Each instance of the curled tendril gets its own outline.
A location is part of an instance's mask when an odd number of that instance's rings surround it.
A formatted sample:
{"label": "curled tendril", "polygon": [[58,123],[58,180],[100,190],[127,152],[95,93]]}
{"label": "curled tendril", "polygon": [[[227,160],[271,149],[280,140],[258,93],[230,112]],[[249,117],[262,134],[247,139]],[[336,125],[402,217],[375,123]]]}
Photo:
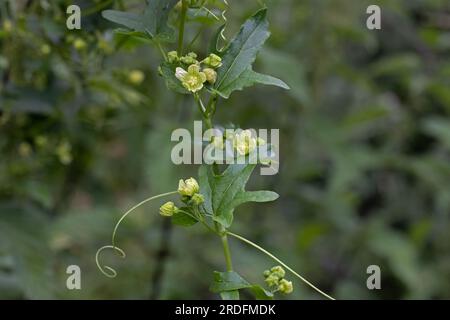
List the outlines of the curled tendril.
{"label": "curled tendril", "polygon": [[[220,36],[224,42],[225,44],[227,41],[227,39],[225,35],[226,28],[228,20],[226,14],[229,8],[229,4],[227,0],[223,0],[223,2],[225,5],[225,9],[221,11],[221,16],[224,21],[224,26],[221,31],[220,34]],[[226,45],[224,45],[220,50],[219,48],[219,52],[223,52],[224,48],[225,50]]]}
{"label": "curled tendril", "polygon": [[[178,193],[178,191],[173,191],[171,192],[165,193],[145,199],[133,207],[123,214],[114,227],[111,240],[112,240],[111,245],[104,246],[98,249],[95,256],[96,263],[99,270],[106,276],[110,278],[113,278],[117,276],[117,272],[112,268],[106,265],[102,267],[99,262],[99,256],[101,252],[106,249],[112,249],[119,253],[120,253],[121,257],[125,259],[126,255],[124,251],[115,245],[115,240],[118,228],[124,219],[133,211],[139,207],[153,200],[164,197],[172,195]],[[105,271],[108,270],[109,272]]]}
{"label": "curled tendril", "polygon": [[95,256],[95,260],[98,268],[105,276],[111,278],[115,278],[117,275],[117,273],[112,267],[104,265],[105,266],[101,266],[99,262],[99,256],[102,251],[108,249],[112,249],[120,254],[121,258],[126,258],[126,255],[124,251],[118,247],[112,246],[113,245],[108,245],[102,247],[98,249]]}

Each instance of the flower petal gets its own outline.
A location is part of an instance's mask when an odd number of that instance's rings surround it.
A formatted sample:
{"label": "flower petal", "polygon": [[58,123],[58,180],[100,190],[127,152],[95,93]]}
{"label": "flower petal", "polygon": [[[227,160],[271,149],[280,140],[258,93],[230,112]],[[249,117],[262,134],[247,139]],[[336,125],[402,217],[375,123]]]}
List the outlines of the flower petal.
{"label": "flower petal", "polygon": [[182,81],[186,74],[187,74],[187,70],[186,72],[183,68],[180,67],[177,67],[176,70],[175,75],[178,80]]}

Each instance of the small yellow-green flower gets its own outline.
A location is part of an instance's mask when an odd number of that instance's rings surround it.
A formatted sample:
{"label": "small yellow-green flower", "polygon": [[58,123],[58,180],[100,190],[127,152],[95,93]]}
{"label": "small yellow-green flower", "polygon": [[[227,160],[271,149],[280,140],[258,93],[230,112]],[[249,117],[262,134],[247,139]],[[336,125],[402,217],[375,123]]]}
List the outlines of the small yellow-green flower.
{"label": "small yellow-green flower", "polygon": [[190,197],[199,192],[199,186],[197,182],[194,178],[190,178],[185,180],[180,179],[178,188],[178,192],[181,196]]}
{"label": "small yellow-green flower", "polygon": [[177,51],[170,51],[169,53],[168,51],[167,58],[169,63],[174,63],[179,61],[179,59]]}
{"label": "small yellow-green flower", "polygon": [[204,72],[206,76],[206,80],[211,84],[214,84],[216,82],[217,78],[217,73],[214,69],[210,68],[206,68],[202,70]]}
{"label": "small yellow-green flower", "polygon": [[133,70],[129,73],[129,77],[128,78],[131,83],[137,85],[141,84],[144,81],[145,77],[144,73],[140,70]]}
{"label": "small yellow-green flower", "polygon": [[221,65],[222,67],[222,59],[218,55],[211,53],[209,56],[202,61],[205,64],[213,68],[219,68]]}
{"label": "small yellow-green flower", "polygon": [[200,71],[200,66],[195,64],[189,66],[187,71],[180,67],[176,68],[176,77],[181,81],[183,86],[188,90],[194,93],[202,89],[207,79],[205,73]]}
{"label": "small yellow-green flower", "polygon": [[161,206],[160,209],[160,215],[167,217],[169,217],[173,216],[173,214],[177,212],[178,209],[173,202],[167,202]]}
{"label": "small yellow-green flower", "polygon": [[278,288],[278,289],[281,293],[288,294],[292,293],[293,291],[293,285],[291,281],[288,281],[284,279],[280,280]]}
{"label": "small yellow-green flower", "polygon": [[245,130],[240,133],[236,134],[233,141],[233,145],[236,150],[240,155],[244,156],[254,151],[254,150],[257,146],[257,142],[255,138],[252,136],[252,132],[249,130]]}

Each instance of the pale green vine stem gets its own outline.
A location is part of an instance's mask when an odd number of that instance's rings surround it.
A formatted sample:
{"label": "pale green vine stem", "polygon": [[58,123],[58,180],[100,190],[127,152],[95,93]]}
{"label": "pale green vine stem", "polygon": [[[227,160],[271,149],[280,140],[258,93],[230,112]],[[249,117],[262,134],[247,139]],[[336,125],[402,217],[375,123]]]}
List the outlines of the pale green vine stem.
{"label": "pale green vine stem", "polygon": [[265,254],[280,264],[297,277],[306,284],[315,290],[322,295],[331,300],[335,300],[334,298],[322,291],[296,272],[282,261],[272,254],[263,248],[249,240],[241,236],[228,231],[227,230],[227,234],[244,242],[252,246]]}
{"label": "pale green vine stem", "polygon": [[151,197],[144,200],[134,206],[122,215],[116,224],[113,231],[111,245],[104,246],[98,249],[96,253],[95,258],[96,264],[99,270],[106,276],[112,278],[116,277],[117,273],[114,269],[109,266],[101,266],[99,260],[100,254],[103,250],[110,249],[114,250],[120,254],[121,258],[125,258],[126,256],[125,252],[120,248],[115,245],[115,239],[117,232],[118,228],[124,219],[132,212],[141,206],[153,200],[173,195],[178,193],[178,191],[173,191]]}
{"label": "pale green vine stem", "polygon": [[118,228],[121,223],[131,212],[135,210],[139,207],[151,201],[178,193],[178,191],[173,191],[171,192],[165,193],[148,198],[142,201],[130,209],[124,214],[122,216],[116,224],[112,235],[112,246],[115,247],[115,238],[117,231]]}

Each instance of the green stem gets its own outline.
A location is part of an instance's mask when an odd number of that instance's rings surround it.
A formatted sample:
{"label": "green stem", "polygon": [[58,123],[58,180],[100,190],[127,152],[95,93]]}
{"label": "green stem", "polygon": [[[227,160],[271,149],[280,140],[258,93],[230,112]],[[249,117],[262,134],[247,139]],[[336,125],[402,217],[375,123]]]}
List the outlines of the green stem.
{"label": "green stem", "polygon": [[[201,111],[203,118],[205,124],[208,129],[213,129],[212,116],[214,115],[215,107],[218,97],[215,95],[211,96],[210,100],[206,109],[204,107],[199,96],[194,94],[194,97]],[[218,223],[214,221],[215,228],[217,233],[221,235],[221,240],[225,256],[226,266],[227,271],[233,271],[232,259],[226,230]],[[220,172],[217,163],[213,163],[213,171],[217,176]]]}
{"label": "green stem", "polygon": [[264,253],[280,264],[297,277],[306,284],[315,290],[322,295],[331,300],[335,300],[334,298],[327,294],[322,291],[296,272],[282,261],[272,254],[263,248],[249,240],[243,237],[228,231],[227,230],[227,234],[240,240],[252,246],[260,251]]}
{"label": "green stem", "polygon": [[184,35],[185,29],[185,24],[188,6],[188,4],[186,0],[182,0],[182,5],[180,19],[179,31],[178,44],[178,55],[181,56],[183,55]]}
{"label": "green stem", "polygon": [[223,246],[226,263],[227,272],[228,271],[233,271],[233,268],[231,254],[229,246],[227,234],[221,236],[222,244]]}

